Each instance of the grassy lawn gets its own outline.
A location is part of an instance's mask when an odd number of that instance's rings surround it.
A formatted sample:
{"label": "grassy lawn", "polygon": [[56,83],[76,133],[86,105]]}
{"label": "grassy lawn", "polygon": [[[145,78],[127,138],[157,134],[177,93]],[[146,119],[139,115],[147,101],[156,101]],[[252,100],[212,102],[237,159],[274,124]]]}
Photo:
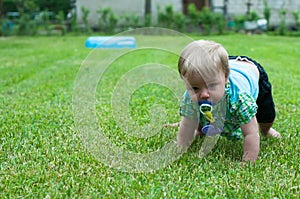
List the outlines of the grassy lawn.
{"label": "grassy lawn", "polygon": [[[85,36],[49,37],[16,37],[0,38],[0,191],[0,198],[99,198],[270,198],[298,198],[300,190],[299,165],[300,159],[299,135],[300,73],[300,40],[296,37],[274,37],[262,35],[228,35],[207,37],[191,36],[195,39],[211,39],[223,44],[231,55],[246,55],[254,58],[264,66],[273,85],[273,94],[277,109],[277,119],[274,127],[284,136],[280,141],[272,139],[268,140],[261,138],[260,158],[255,165],[241,165],[242,142],[233,142],[220,138],[212,151],[204,157],[199,157],[198,153],[203,140],[196,139],[190,149],[178,159],[165,166],[152,172],[133,172],[120,170],[108,165],[86,147],[74,119],[73,98],[75,94],[73,89],[78,72],[83,72],[81,65],[96,57],[96,62],[117,52],[110,50],[101,50],[97,61],[97,55],[92,50],[84,48]],[[149,63],[160,63],[168,66],[176,71],[177,54],[157,50],[145,49],[131,52],[113,62],[101,78],[95,91],[95,106],[97,122],[103,133],[115,146],[137,154],[157,151],[167,143],[176,139],[176,128],[164,129],[144,139],[130,135],[113,117],[117,114],[123,114],[118,108],[116,113],[110,103],[120,103],[123,99],[114,102],[112,97],[126,91],[119,82],[120,89],[115,87],[124,74],[128,74],[134,67]],[[151,107],[156,104],[165,106],[166,113],[160,113],[159,116],[164,114],[165,122],[175,122],[179,120],[178,111],[178,100],[172,89],[154,84],[143,84],[134,89],[129,97],[129,110],[124,110],[125,117],[131,116],[138,127],[151,123]],[[168,38],[172,43],[181,42],[168,36],[159,37],[147,36],[150,41],[154,40],[164,47],[164,38]],[[151,77],[151,71],[146,71],[147,75]]]}

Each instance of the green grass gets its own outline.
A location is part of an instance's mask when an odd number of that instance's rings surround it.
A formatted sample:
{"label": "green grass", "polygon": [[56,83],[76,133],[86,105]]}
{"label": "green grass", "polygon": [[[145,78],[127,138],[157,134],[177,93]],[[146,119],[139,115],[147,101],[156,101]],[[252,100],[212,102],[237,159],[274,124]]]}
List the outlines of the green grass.
{"label": "green grass", "polygon": [[[202,140],[198,138],[181,158],[162,168],[151,173],[143,173],[125,172],[109,167],[91,153],[85,146],[75,124],[72,103],[74,81],[82,63],[90,54],[91,50],[84,48],[85,37],[16,37],[0,38],[0,154],[0,198],[62,198],[66,197],[77,198],[234,198],[298,198],[300,186],[299,169],[299,149],[300,59],[300,40],[296,37],[276,37],[261,35],[228,35],[224,36],[201,37],[222,43],[231,55],[247,55],[256,59],[264,66],[273,85],[273,94],[277,109],[277,119],[274,126],[284,137],[280,140],[261,140],[260,158],[255,165],[241,165],[242,142],[231,142],[221,138],[212,152],[203,158],[197,156]],[[145,139],[130,136],[126,130],[122,129],[114,119],[112,112],[111,95],[118,80],[135,66],[147,63],[162,63],[176,70],[177,56],[171,53],[144,49],[140,51],[133,51],[115,61],[104,74],[96,89],[96,106],[98,123],[109,140],[119,148],[144,153],[156,151],[172,140],[176,139],[176,129],[162,129],[160,133]],[[129,104],[129,112],[138,125],[150,124],[150,109],[153,104],[166,105],[166,122],[174,122],[179,120],[177,99],[171,89],[153,84],[145,84],[133,91]],[[163,38],[171,38],[165,36],[161,38],[151,37],[159,43],[163,43]],[[115,52],[107,50],[102,52],[104,57]],[[194,35],[195,40],[201,38]]]}

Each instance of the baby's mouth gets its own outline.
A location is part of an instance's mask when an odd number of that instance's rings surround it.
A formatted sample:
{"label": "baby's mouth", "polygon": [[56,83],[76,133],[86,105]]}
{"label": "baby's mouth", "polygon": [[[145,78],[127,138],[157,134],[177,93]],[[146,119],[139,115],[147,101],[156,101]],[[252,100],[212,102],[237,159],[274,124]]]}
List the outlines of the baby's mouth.
{"label": "baby's mouth", "polygon": [[202,101],[198,102],[199,104],[199,110],[202,115],[205,116],[206,120],[211,124],[215,122],[215,120],[212,113],[213,107],[212,103],[209,101]]}
{"label": "baby's mouth", "polygon": [[213,102],[206,100],[200,100],[199,102],[198,100],[198,105],[201,106],[203,104],[207,104],[212,106],[215,104]]}

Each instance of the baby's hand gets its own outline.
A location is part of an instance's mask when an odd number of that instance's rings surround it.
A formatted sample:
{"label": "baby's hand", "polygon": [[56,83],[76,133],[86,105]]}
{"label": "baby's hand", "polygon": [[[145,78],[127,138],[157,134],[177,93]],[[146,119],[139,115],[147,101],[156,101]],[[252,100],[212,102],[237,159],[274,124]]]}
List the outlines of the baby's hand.
{"label": "baby's hand", "polygon": [[196,129],[194,135],[195,136],[197,136],[202,137],[206,135],[202,133],[202,131]]}

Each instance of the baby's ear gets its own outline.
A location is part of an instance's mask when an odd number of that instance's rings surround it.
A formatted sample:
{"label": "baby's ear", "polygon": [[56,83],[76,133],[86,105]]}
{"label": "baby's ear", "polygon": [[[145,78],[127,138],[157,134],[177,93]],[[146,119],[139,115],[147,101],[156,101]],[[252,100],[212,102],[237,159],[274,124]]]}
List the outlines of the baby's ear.
{"label": "baby's ear", "polygon": [[226,68],[224,72],[225,72],[225,78],[228,79],[230,72],[230,66],[227,67],[229,68]]}
{"label": "baby's ear", "polygon": [[228,76],[227,78],[225,74],[225,84],[229,83],[228,82]]}

